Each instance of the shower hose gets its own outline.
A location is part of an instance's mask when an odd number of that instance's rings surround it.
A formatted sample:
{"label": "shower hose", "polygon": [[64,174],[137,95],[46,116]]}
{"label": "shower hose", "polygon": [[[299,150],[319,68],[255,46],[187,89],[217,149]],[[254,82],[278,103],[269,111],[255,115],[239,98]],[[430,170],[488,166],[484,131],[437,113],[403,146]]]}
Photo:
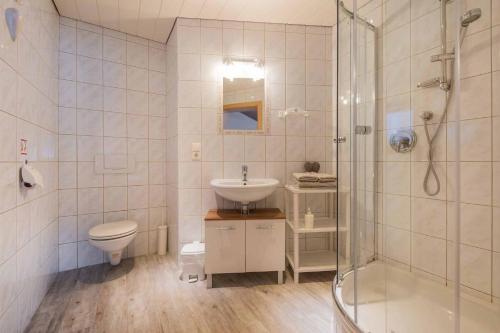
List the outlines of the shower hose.
{"label": "shower hose", "polygon": [[[453,94],[453,86],[454,70],[452,70],[450,74],[448,85],[448,89],[444,90],[446,95],[445,98],[445,105],[436,130],[432,136],[430,135],[428,125],[429,127],[429,121],[431,117],[423,115],[425,133],[428,145],[428,156],[427,154],[428,163],[426,173],[423,182],[423,187],[426,194],[430,196],[436,196],[440,191],[440,181],[434,166],[433,155],[433,147],[434,141],[439,133],[447,113],[449,106],[450,101]],[[429,184],[431,173],[436,182],[436,187],[434,191],[429,188]],[[461,29],[460,34],[460,45],[462,45],[467,28],[466,26]],[[453,54],[456,52],[456,48],[454,47],[452,52]],[[458,125],[458,115],[456,115],[457,119],[457,127]],[[453,69],[453,62],[452,60],[451,66]]]}
{"label": "shower hose", "polygon": [[[435,140],[438,135],[444,121],[448,109],[452,94],[452,88],[450,83],[448,92],[446,90],[446,98],[445,105],[436,130],[432,136],[430,135],[429,130],[429,123],[430,117],[424,117],[424,128],[428,145],[428,153],[427,155],[428,163],[423,183],[423,187],[426,194],[433,196],[437,195],[440,191],[440,183],[439,178],[435,169],[433,158],[433,144]],[[434,191],[429,188],[429,184],[431,173],[436,183],[436,187]],[[452,82],[452,80],[449,81]]]}

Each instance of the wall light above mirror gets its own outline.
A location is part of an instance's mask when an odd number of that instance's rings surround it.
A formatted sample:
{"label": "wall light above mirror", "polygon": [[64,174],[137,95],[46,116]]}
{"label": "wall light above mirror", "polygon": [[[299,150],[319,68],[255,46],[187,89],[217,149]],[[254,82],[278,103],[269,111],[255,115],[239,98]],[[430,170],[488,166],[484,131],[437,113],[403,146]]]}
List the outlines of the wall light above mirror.
{"label": "wall light above mirror", "polygon": [[223,79],[223,96],[222,129],[225,131],[252,131],[256,132],[263,131],[265,119],[265,67],[262,60],[254,58],[228,58],[224,59],[223,69],[222,73]]}
{"label": "wall light above mirror", "polygon": [[256,81],[264,79],[265,73],[264,62],[256,58],[239,58],[227,57],[224,59],[223,70],[223,77],[231,81],[235,79],[252,79]]}

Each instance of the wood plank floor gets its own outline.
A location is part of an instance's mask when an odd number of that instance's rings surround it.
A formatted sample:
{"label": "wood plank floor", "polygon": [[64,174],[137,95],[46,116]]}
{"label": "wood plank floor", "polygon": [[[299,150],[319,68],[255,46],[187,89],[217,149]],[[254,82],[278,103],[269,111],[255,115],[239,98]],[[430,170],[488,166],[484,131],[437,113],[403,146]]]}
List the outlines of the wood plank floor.
{"label": "wood plank floor", "polygon": [[285,285],[276,285],[276,274],[267,273],[231,274],[214,276],[214,289],[206,289],[204,281],[191,284],[179,281],[177,267],[173,258],[168,256],[148,256],[124,260],[119,266],[115,267],[105,264],[60,273],[30,323],[27,332],[107,332],[112,333],[145,332],[149,333],[162,332],[176,333],[181,332],[270,332],[274,333],[289,332],[334,332],[331,287],[332,273],[304,274],[300,285],[294,284],[291,276],[287,272]]}

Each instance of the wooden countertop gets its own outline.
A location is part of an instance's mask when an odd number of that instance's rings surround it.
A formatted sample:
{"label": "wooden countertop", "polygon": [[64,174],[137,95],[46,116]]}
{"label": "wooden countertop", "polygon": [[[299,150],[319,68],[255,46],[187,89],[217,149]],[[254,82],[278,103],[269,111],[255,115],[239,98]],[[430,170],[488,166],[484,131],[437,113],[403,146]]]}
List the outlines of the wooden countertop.
{"label": "wooden countertop", "polygon": [[262,208],[260,209],[252,210],[250,214],[246,215],[242,215],[240,210],[235,209],[219,210],[215,209],[209,210],[205,217],[205,221],[222,220],[254,220],[277,219],[285,219],[285,215],[280,209],[276,208]]}

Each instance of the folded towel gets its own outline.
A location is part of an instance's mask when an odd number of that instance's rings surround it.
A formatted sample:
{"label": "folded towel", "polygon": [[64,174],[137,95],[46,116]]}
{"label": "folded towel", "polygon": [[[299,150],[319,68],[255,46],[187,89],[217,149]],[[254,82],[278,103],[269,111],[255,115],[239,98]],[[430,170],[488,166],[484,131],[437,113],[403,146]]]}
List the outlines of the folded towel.
{"label": "folded towel", "polygon": [[317,174],[312,172],[306,172],[302,173],[293,173],[293,177],[298,181],[305,181],[316,182],[320,179],[317,176]]}
{"label": "folded towel", "polygon": [[293,177],[299,182],[331,182],[336,181],[336,177],[332,176],[334,175],[323,173],[306,172],[302,173],[293,173]]}
{"label": "folded towel", "polygon": [[317,182],[320,180],[316,177],[305,176],[297,177],[294,175],[295,180],[301,182]]}
{"label": "folded towel", "polygon": [[299,182],[297,183],[299,188],[321,188],[330,187],[334,188],[338,185],[337,184],[336,182]]}
{"label": "folded towel", "polygon": [[330,177],[328,177],[320,178],[319,181],[321,183],[336,182],[336,178],[332,176]]}

